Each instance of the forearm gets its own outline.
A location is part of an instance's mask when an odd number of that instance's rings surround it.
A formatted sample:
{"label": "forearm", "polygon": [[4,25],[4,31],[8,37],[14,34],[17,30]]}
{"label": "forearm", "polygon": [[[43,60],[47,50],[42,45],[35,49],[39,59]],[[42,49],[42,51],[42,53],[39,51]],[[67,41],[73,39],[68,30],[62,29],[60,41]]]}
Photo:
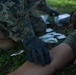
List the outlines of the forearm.
{"label": "forearm", "polygon": [[[45,66],[38,65],[31,63],[27,61],[27,62],[23,64],[23,65],[13,72],[7,75],[49,75],[49,74],[52,75],[52,72],[53,74],[55,70],[54,69],[53,64]],[[50,73],[51,71],[51,74]]]}
{"label": "forearm", "polygon": [[28,61],[25,63],[15,71],[7,75],[53,75],[53,73],[54,73],[58,70],[62,68],[68,64],[68,63],[74,59],[74,55],[70,46],[66,44],[63,43],[57,46],[51,50],[50,51],[50,56],[51,60],[52,60],[50,64],[45,66],[38,65],[28,62]]}

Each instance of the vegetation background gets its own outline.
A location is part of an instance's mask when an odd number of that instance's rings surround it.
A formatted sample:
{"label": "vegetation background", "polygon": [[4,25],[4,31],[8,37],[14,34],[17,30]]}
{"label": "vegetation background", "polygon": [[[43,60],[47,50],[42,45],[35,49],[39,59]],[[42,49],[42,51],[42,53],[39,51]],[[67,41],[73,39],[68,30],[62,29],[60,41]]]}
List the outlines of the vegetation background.
{"label": "vegetation background", "polygon": [[[4,75],[8,74],[8,73],[13,71],[23,64],[26,60],[25,59],[25,55],[27,54],[26,51],[24,53],[17,56],[12,57],[10,56],[11,54],[16,52],[20,50],[23,50],[24,48],[21,43],[22,42],[18,42],[17,44],[16,42],[16,47],[14,49],[7,51],[5,51],[0,49],[0,75]],[[66,13],[70,13],[69,14],[76,9],[76,0],[46,0],[49,6],[50,6],[54,8],[58,11],[60,12],[60,14]],[[76,65],[72,63],[75,63],[73,62],[71,63],[67,65],[69,66],[67,66],[61,70],[56,73],[55,75],[76,75]],[[63,31],[61,28],[60,32],[64,33],[65,35],[67,30],[68,36],[70,34],[72,30],[70,28],[69,30],[66,28],[65,27]],[[52,17],[49,17],[49,22],[51,18]]]}

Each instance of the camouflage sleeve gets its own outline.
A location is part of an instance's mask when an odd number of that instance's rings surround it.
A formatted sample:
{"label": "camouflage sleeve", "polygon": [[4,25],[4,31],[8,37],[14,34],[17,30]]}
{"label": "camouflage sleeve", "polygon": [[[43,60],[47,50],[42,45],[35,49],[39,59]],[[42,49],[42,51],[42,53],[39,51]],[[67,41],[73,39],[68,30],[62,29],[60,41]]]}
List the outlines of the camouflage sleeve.
{"label": "camouflage sleeve", "polygon": [[31,25],[29,21],[29,18],[26,18],[26,15],[22,16],[24,12],[27,12],[23,10],[23,6],[22,5],[22,9],[20,5],[18,5],[18,1],[16,5],[15,2],[11,1],[7,0],[9,1],[4,0],[6,1],[0,0],[3,2],[0,2],[0,22],[1,24],[0,25],[9,32],[10,36],[10,37],[16,41],[20,41],[24,38],[28,38],[34,36],[35,36]]}
{"label": "camouflage sleeve", "polygon": [[44,12],[45,13],[49,14],[50,12],[54,10],[54,9],[51,8],[46,2],[46,0],[41,0],[41,1],[38,5],[36,9]]}
{"label": "camouflage sleeve", "polygon": [[32,28],[29,21],[28,20],[24,20],[21,22],[22,21],[19,22],[15,25],[11,25],[10,23],[6,22],[0,22],[0,24],[3,28],[9,32],[9,37],[16,41],[20,41],[24,38],[28,38],[34,36],[35,36]]}

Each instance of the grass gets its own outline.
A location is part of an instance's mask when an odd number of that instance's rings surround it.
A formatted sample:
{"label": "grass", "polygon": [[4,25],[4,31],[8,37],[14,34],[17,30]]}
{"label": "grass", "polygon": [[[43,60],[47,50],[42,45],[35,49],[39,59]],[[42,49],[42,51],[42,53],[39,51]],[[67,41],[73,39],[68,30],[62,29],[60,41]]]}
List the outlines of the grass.
{"label": "grass", "polygon": [[71,13],[76,7],[76,1],[74,0],[47,0],[48,4],[52,7],[53,7],[59,11],[61,13]]}
{"label": "grass", "polygon": [[[17,43],[16,47],[14,49],[7,51],[0,50],[0,75],[5,75],[10,72],[11,72],[16,69],[26,61],[24,57],[25,57],[26,53],[26,52],[22,54],[18,55],[20,56],[11,57],[10,55],[15,52],[16,52],[21,49],[24,49],[22,45],[23,44]],[[47,2],[49,5],[50,6],[54,8],[60,12],[61,13],[71,13],[76,7],[76,0],[47,0]],[[54,75],[76,75],[76,65],[75,65],[72,63],[70,64],[66,67],[60,71],[59,71]],[[63,33],[66,33],[66,30],[69,35],[71,33],[71,29],[70,32],[65,28],[65,29],[60,31]]]}

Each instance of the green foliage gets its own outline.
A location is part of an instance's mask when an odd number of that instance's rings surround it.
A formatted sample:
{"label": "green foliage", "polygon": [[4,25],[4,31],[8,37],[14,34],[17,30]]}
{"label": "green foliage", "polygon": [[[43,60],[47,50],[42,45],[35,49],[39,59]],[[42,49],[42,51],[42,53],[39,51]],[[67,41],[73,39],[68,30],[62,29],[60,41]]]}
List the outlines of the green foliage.
{"label": "green foliage", "polygon": [[61,13],[71,13],[76,7],[76,0],[46,0],[48,4],[52,7],[53,7]]}

